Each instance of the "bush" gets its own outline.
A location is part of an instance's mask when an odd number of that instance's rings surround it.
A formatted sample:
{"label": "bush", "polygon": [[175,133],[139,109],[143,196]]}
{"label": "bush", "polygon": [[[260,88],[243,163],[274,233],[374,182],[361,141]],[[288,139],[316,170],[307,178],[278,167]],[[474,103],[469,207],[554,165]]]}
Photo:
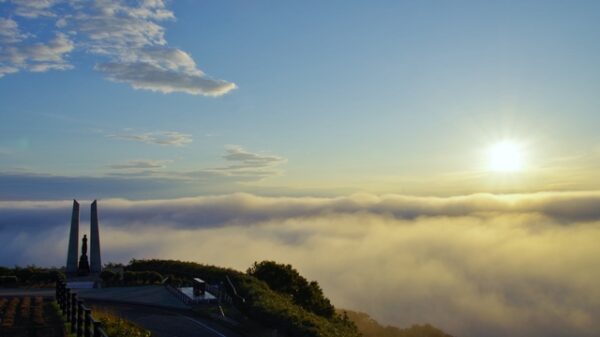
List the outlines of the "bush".
{"label": "bush", "polygon": [[13,287],[18,285],[18,278],[15,276],[0,276],[0,286],[7,287]]}
{"label": "bush", "polygon": [[0,268],[0,284],[4,286],[41,286],[46,287],[51,286],[58,280],[64,280],[65,278],[64,274],[57,269],[40,268],[32,265],[24,268],[16,266],[12,269],[4,267]]}
{"label": "bush", "polygon": [[110,286],[115,285],[120,281],[120,275],[117,274],[110,270],[103,270],[99,275],[102,280],[106,286]]}
{"label": "bush", "polygon": [[323,294],[322,290],[316,281],[308,282],[305,278],[300,275],[298,271],[288,264],[279,264],[273,261],[263,261],[259,263],[255,262],[253,266],[248,269],[247,273],[267,283],[271,289],[280,293],[290,296],[294,303],[315,314],[329,318],[333,317],[335,313],[335,309],[328,299]]}
{"label": "bush", "polygon": [[124,319],[109,311],[94,308],[91,315],[96,319],[102,322],[104,329],[108,336],[113,337],[150,337],[151,335],[150,331],[146,330],[139,326],[129,321]]}
{"label": "bush", "polygon": [[140,272],[132,271],[125,271],[123,277],[123,281],[124,285],[132,286],[135,285],[160,284],[163,278],[161,274],[157,272],[153,271],[138,271]]}

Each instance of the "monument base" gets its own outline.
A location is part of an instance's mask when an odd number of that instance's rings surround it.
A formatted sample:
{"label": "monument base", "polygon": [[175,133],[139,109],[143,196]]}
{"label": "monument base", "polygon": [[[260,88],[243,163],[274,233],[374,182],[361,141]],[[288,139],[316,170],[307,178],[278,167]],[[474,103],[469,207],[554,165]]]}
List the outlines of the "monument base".
{"label": "monument base", "polygon": [[91,274],[86,276],[67,276],[67,287],[74,289],[79,289],[100,288],[101,286],[101,279],[98,274]]}

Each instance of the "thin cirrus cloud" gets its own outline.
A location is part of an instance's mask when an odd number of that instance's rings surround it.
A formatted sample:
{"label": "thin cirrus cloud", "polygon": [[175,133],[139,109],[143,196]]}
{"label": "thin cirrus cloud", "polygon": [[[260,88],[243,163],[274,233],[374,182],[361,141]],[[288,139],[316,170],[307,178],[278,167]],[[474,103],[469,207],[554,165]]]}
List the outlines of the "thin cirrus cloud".
{"label": "thin cirrus cloud", "polygon": [[114,164],[109,166],[110,168],[118,170],[140,170],[155,169],[159,169],[164,168],[166,164],[170,162],[169,160],[131,160],[124,163],[118,164]]}
{"label": "thin cirrus cloud", "polygon": [[[10,0],[4,6],[8,7],[9,17],[0,18],[0,76],[21,71],[44,72],[50,70],[65,70],[74,68],[68,58],[73,51],[81,50],[98,56],[102,61],[96,64],[94,68],[103,73],[109,80],[126,83],[134,88],[166,93],[180,92],[194,95],[219,96],[227,93],[236,88],[234,83],[212,78],[199,69],[190,54],[180,49],[167,46],[163,22],[175,19],[175,15],[162,0],[133,2],[114,0],[97,0],[84,3],[65,0],[30,1]],[[18,22],[25,22],[28,28],[34,23],[54,23],[55,32],[52,38],[39,36],[22,30]],[[14,21],[13,16],[19,19]]]}
{"label": "thin cirrus cloud", "polygon": [[182,146],[192,142],[192,135],[175,131],[164,131],[142,132],[137,132],[134,130],[124,130],[123,132],[105,135],[108,137],[115,139],[140,142],[150,144],[174,146]]}
{"label": "thin cirrus cloud", "polygon": [[255,153],[246,150],[242,147],[238,145],[230,145],[226,147],[226,152],[222,157],[230,164],[226,166],[213,169],[214,171],[218,171],[229,174],[236,175],[249,175],[264,176],[275,175],[279,173],[276,169],[276,167],[288,161],[284,158],[276,155]]}
{"label": "thin cirrus cloud", "polygon": [[[164,169],[171,160],[134,159],[121,163],[114,163],[107,166],[111,171],[102,176],[66,176],[19,170],[15,172],[0,172],[0,200],[21,199],[61,199],[75,196],[100,198],[113,197],[139,198],[150,194],[160,198],[202,194],[229,193],[236,191],[254,191],[250,183],[257,182],[281,174],[282,170],[280,166],[286,162],[285,158],[274,155],[251,152],[239,146],[228,146],[223,157],[230,165],[225,166],[172,170]],[[153,133],[118,135],[107,135],[111,137],[153,144],[170,145],[182,145],[181,134],[174,135],[168,131],[166,139],[162,134]]]}
{"label": "thin cirrus cloud", "polygon": [[[506,336],[529,337],[596,336],[600,328],[600,291],[596,284],[600,274],[597,264],[600,248],[597,243],[600,232],[600,192],[556,192],[513,195],[478,194],[444,198],[430,198],[395,195],[359,194],[332,198],[284,197],[265,197],[249,194],[237,194],[161,200],[138,200],[108,199],[99,201],[104,260],[125,262],[133,258],[172,258],[231,267],[243,270],[256,261],[268,259],[292,264],[310,279],[317,280],[336,306],[368,312],[384,323],[405,326],[416,323],[431,323],[456,336]],[[71,200],[54,201],[0,201],[0,264],[19,264],[38,263],[62,265],[65,259]],[[82,218],[90,216],[84,208]]]}

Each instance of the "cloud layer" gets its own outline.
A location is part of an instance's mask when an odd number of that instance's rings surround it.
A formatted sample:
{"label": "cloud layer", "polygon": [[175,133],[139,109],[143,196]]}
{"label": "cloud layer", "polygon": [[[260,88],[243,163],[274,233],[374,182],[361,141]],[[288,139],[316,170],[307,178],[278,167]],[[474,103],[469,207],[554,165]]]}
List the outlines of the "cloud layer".
{"label": "cloud layer", "polygon": [[[174,13],[168,9],[163,0],[148,0],[135,2],[119,0],[98,0],[87,2],[67,0],[31,1],[11,0],[4,5],[8,8],[9,17],[0,18],[0,77],[23,70],[35,72],[42,72],[50,70],[64,70],[73,68],[67,57],[72,52],[78,49],[98,56],[102,61],[96,65],[95,69],[105,74],[108,79],[126,83],[136,89],[143,89],[165,93],[180,92],[196,95],[220,96],[236,88],[234,83],[212,78],[199,69],[190,54],[180,49],[166,46],[164,22],[175,19]],[[31,27],[37,24],[46,25],[54,24],[54,37],[41,36],[23,31],[22,27]]]}
{"label": "cloud layer", "polygon": [[107,137],[115,139],[133,141],[151,144],[163,145],[180,146],[191,143],[193,139],[192,140],[192,135],[175,131],[165,131],[143,132],[138,132],[129,129],[117,134],[108,134]]}
{"label": "cloud layer", "polygon": [[[596,192],[495,195],[483,194],[449,198],[424,198],[395,195],[378,196],[365,194],[334,198],[272,198],[243,194],[164,200],[131,201],[120,199],[100,200],[100,207],[104,261],[126,261],[132,258],[158,257],[190,260],[245,269],[255,260],[272,259],[292,264],[310,278],[318,280],[337,306],[366,311],[385,322],[402,326],[428,321],[458,336],[596,336],[600,330],[600,323],[595,319],[600,313],[600,291],[596,284],[600,276],[597,266],[600,253],[600,193]],[[0,201],[0,255],[2,264],[25,263],[63,264],[65,254],[71,201]],[[90,216],[84,205],[82,223]]]}
{"label": "cloud layer", "polygon": [[[229,146],[222,157],[230,165],[220,166],[195,167],[177,170],[165,168],[174,161],[167,159],[134,159],[107,166],[112,170],[103,176],[67,176],[33,173],[29,171],[0,172],[0,200],[38,199],[91,198],[108,198],[116,196],[137,199],[152,195],[157,198],[168,198],[176,196],[219,194],[243,191],[252,193],[258,186],[251,184],[282,173],[280,166],[286,162],[285,158],[276,155],[251,152],[239,146]],[[129,132],[106,136],[113,138],[153,144],[179,146],[187,144],[192,140],[190,135],[176,132],[155,132],[141,133]],[[269,189],[260,187],[263,192]]]}

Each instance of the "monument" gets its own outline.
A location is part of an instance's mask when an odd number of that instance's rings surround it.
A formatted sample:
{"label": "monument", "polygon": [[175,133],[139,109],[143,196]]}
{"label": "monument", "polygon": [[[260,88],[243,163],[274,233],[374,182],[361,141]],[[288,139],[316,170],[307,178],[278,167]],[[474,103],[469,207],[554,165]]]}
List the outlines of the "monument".
{"label": "monument", "polygon": [[87,238],[85,234],[82,240],[82,252],[79,260],[78,271],[78,275],[81,276],[88,276],[90,273],[90,268],[87,255]]}
{"label": "monument", "polygon": [[91,247],[90,262],[91,263],[90,268],[91,273],[99,274],[102,270],[100,250],[99,231],[98,224],[97,203],[95,199],[91,206],[91,213],[90,236],[91,240],[90,243]]}
{"label": "monument", "polygon": [[79,222],[79,203],[74,199],[73,204],[67,258],[66,273],[67,277],[71,279],[79,277],[86,277],[91,276],[96,279],[102,270],[100,251],[100,245],[99,230],[97,208],[97,202],[95,199],[91,206],[90,239],[90,255],[88,261],[87,234],[82,239],[81,255],[78,260]]}
{"label": "monument", "polygon": [[77,260],[78,249],[79,231],[79,203],[74,199],[73,204],[69,242],[67,259],[66,272],[67,275],[75,275],[78,273]]}

